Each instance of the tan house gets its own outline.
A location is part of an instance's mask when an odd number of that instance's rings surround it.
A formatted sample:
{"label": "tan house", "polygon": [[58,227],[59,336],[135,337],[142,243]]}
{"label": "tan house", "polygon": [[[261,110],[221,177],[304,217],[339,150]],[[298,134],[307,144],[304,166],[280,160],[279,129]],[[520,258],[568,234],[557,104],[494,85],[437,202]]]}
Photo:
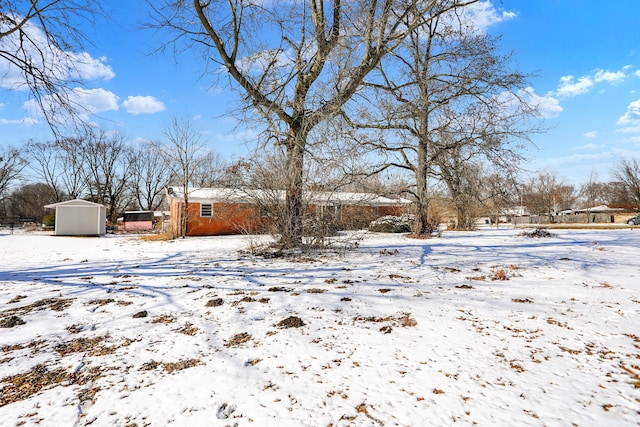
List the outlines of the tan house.
{"label": "tan house", "polygon": [[[268,193],[257,190],[246,190],[222,188],[189,188],[187,195],[188,206],[187,221],[187,236],[197,236],[239,234],[244,232],[253,233],[265,232],[269,224],[269,220],[256,202],[258,200],[275,199],[284,200],[285,192]],[[388,215],[400,215],[411,202],[405,199],[393,199],[369,193],[332,192],[309,191],[307,195],[307,213],[315,215],[325,215],[330,214],[339,227],[345,229],[355,229],[365,227],[374,219]],[[184,218],[184,209],[185,199],[181,188],[169,187],[165,191],[170,210],[170,224],[175,235],[181,236],[181,224]]]}

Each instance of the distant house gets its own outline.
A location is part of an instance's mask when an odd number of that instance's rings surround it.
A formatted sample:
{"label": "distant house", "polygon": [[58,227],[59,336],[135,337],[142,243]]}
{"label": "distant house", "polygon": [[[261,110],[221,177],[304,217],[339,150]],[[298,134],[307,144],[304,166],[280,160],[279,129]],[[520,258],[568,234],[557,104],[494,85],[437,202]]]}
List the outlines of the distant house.
{"label": "distant house", "polygon": [[[238,234],[244,232],[257,233],[264,232],[269,219],[256,203],[262,197],[270,197],[284,201],[285,192],[270,194],[256,190],[245,190],[221,188],[189,188],[188,193],[187,236],[197,236]],[[410,202],[404,199],[397,200],[373,194],[363,193],[331,192],[311,191],[307,195],[308,214],[321,215],[331,215],[335,222],[344,228],[358,228],[368,225],[371,220],[388,215],[400,215]],[[180,188],[170,187],[165,191],[170,210],[170,222],[174,233],[179,236],[181,232],[180,225],[184,218],[184,196]]]}
{"label": "distant house", "polygon": [[153,230],[154,226],[154,211],[126,211],[123,216],[123,222],[124,230],[128,232],[132,232],[147,231]]}
{"label": "distant house", "polygon": [[614,208],[607,205],[600,205],[582,209],[573,210],[574,215],[578,215],[588,221],[585,222],[598,223],[608,223],[623,222],[627,219],[628,215],[625,215],[625,209],[621,208]]}
{"label": "distant house", "polygon": [[100,204],[80,199],[76,199],[43,206],[48,209],[55,209],[55,228],[54,235],[63,236],[98,236],[106,234],[106,207]]}

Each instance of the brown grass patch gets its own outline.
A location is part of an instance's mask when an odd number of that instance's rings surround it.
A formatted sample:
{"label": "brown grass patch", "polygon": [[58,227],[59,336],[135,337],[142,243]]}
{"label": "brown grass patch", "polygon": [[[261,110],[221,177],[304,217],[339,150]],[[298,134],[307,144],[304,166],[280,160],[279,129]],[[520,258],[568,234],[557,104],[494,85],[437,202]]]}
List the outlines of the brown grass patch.
{"label": "brown grass patch", "polygon": [[154,324],[158,323],[169,324],[176,322],[176,318],[175,317],[171,315],[164,314],[154,318],[154,319],[150,322]]}
{"label": "brown grass patch", "polygon": [[163,368],[166,372],[170,374],[176,371],[182,370],[199,365],[202,361],[195,359],[187,359],[176,362],[164,363],[162,364]]}
{"label": "brown grass patch", "polygon": [[99,337],[89,338],[83,337],[74,339],[69,341],[58,344],[54,349],[63,357],[73,353],[84,352],[92,351],[92,353],[97,351],[101,347],[97,347],[106,339],[106,336],[97,336]]}
{"label": "brown grass patch", "polygon": [[199,328],[195,326],[194,327],[191,323],[187,322],[183,327],[177,330],[180,333],[191,336],[195,336],[199,330]]}
{"label": "brown grass patch", "polygon": [[8,300],[8,304],[11,304],[16,303],[20,301],[25,298],[28,298],[24,295],[17,295],[9,301]]}
{"label": "brown grass patch", "polygon": [[140,240],[151,242],[156,241],[167,241],[174,240],[175,236],[171,233],[170,232],[166,232],[164,233],[145,234],[139,237]]}
{"label": "brown grass patch", "polygon": [[38,311],[48,309],[59,312],[64,310],[70,306],[74,299],[72,298],[67,299],[59,298],[45,298],[28,305],[14,308],[0,312],[0,317],[9,317],[15,315],[24,315],[34,311]]}
{"label": "brown grass patch", "polygon": [[69,375],[64,369],[60,368],[50,371],[43,365],[39,364],[26,373],[15,375],[1,379],[1,383],[8,383],[0,391],[0,407],[19,401],[24,400],[37,393],[48,386],[61,383],[69,379]]}
{"label": "brown grass patch", "polygon": [[85,305],[95,305],[102,306],[115,302],[115,299],[111,298],[107,298],[105,299],[97,299],[86,302]]}

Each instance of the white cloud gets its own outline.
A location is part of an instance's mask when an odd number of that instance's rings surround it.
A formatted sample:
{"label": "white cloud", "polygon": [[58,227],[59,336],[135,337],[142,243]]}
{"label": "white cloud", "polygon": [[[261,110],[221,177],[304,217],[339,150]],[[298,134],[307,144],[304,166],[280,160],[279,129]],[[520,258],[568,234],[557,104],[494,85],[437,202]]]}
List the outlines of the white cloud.
{"label": "white cloud", "polygon": [[617,121],[616,124],[622,127],[618,131],[622,133],[633,134],[640,133],[640,99],[632,102],[628,105],[627,110]]}
{"label": "white cloud", "polygon": [[518,15],[514,12],[508,11],[500,11],[496,9],[492,2],[487,0],[472,4],[465,9],[468,14],[468,16],[474,23],[477,28],[483,31],[493,25],[512,19]]}
{"label": "white cloud", "polygon": [[128,113],[136,115],[143,114],[150,114],[160,112],[165,110],[166,108],[163,103],[152,96],[128,96],[126,100],[123,103],[124,108]]}
{"label": "white cloud", "polygon": [[586,145],[572,147],[572,150],[576,150],[581,151],[586,150],[584,151],[589,151],[601,148],[603,147],[602,145],[598,145],[593,143],[588,143],[590,144],[584,144]]}
{"label": "white cloud", "polygon": [[111,92],[101,88],[95,89],[89,89],[75,88],[73,91],[77,103],[91,113],[98,113],[108,111],[115,111],[119,109],[118,102],[118,96]]}
{"label": "white cloud", "polygon": [[0,124],[3,125],[12,125],[31,126],[39,124],[39,122],[37,119],[30,117],[24,117],[20,119],[3,119],[5,118],[0,119]]}
{"label": "white cloud", "polygon": [[558,116],[563,110],[558,100],[549,94],[541,96],[536,94],[533,88],[529,87],[518,91],[518,97],[511,97],[513,103],[524,102],[537,109],[539,115],[543,118],[553,118]]}
{"label": "white cloud", "polygon": [[75,61],[74,67],[70,71],[71,76],[81,80],[109,80],[115,77],[115,73],[110,66],[104,64],[107,60],[107,58],[103,56],[99,58],[94,58],[89,54],[85,52],[77,54],[71,54],[70,59]]}
{"label": "white cloud", "polygon": [[[80,52],[62,51],[50,45],[41,29],[29,22],[22,27],[28,42],[19,43],[19,33],[13,33],[0,39],[0,51],[17,52],[22,48],[27,59],[37,68],[45,71],[54,81],[63,82],[70,80],[76,81],[103,80],[112,79],[115,75],[111,67],[105,64],[106,57],[94,58],[87,52]],[[9,61],[0,61],[0,87],[9,88],[13,90],[24,90],[28,88],[21,70]]]}
{"label": "white cloud", "polygon": [[616,123],[617,125],[629,127],[640,127],[640,99],[632,102],[628,105],[627,110],[624,115],[619,118]]}
{"label": "white cloud", "polygon": [[[632,67],[626,64],[620,71],[615,71],[596,69],[589,75],[578,77],[571,75],[562,76],[557,89],[555,95],[561,98],[567,98],[585,94],[589,92],[594,88],[596,84],[601,83],[616,84],[621,82],[627,77],[627,73]],[[640,72],[633,73],[640,77]]]}
{"label": "white cloud", "polygon": [[590,91],[594,84],[590,77],[584,76],[577,79],[571,75],[560,77],[560,83],[556,94],[560,97],[566,98],[584,94]]}
{"label": "white cloud", "polygon": [[[83,119],[87,119],[89,114],[99,113],[109,111],[115,111],[119,109],[118,102],[118,96],[111,92],[101,88],[94,89],[74,88],[69,95],[69,100],[72,105],[76,105]],[[28,112],[31,116],[36,117],[43,116],[40,107],[35,100],[32,99],[27,101],[23,104],[22,109]],[[60,112],[53,104],[51,97],[45,97],[42,102],[46,109],[51,112]],[[61,116],[54,119],[61,123],[67,119]]]}
{"label": "white cloud", "polygon": [[606,70],[596,70],[595,77],[595,82],[602,82],[617,83],[622,81],[627,75],[622,71],[614,72]]}
{"label": "white cloud", "polygon": [[586,132],[582,135],[586,138],[597,138],[598,134],[598,132],[596,131],[588,131],[590,132]]}

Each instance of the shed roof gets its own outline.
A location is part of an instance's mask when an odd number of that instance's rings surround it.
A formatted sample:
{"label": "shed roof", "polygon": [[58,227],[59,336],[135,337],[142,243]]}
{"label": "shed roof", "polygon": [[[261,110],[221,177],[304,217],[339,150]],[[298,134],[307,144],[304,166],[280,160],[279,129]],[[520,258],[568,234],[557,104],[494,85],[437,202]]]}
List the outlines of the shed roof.
{"label": "shed roof", "polygon": [[81,199],[72,199],[74,200],[69,200],[52,204],[46,205],[43,207],[48,208],[55,208],[61,206],[67,206],[90,207],[104,207],[104,205],[96,203]]}
{"label": "shed roof", "polygon": [[146,221],[152,221],[154,218],[154,211],[126,211],[123,216],[123,222]]}

